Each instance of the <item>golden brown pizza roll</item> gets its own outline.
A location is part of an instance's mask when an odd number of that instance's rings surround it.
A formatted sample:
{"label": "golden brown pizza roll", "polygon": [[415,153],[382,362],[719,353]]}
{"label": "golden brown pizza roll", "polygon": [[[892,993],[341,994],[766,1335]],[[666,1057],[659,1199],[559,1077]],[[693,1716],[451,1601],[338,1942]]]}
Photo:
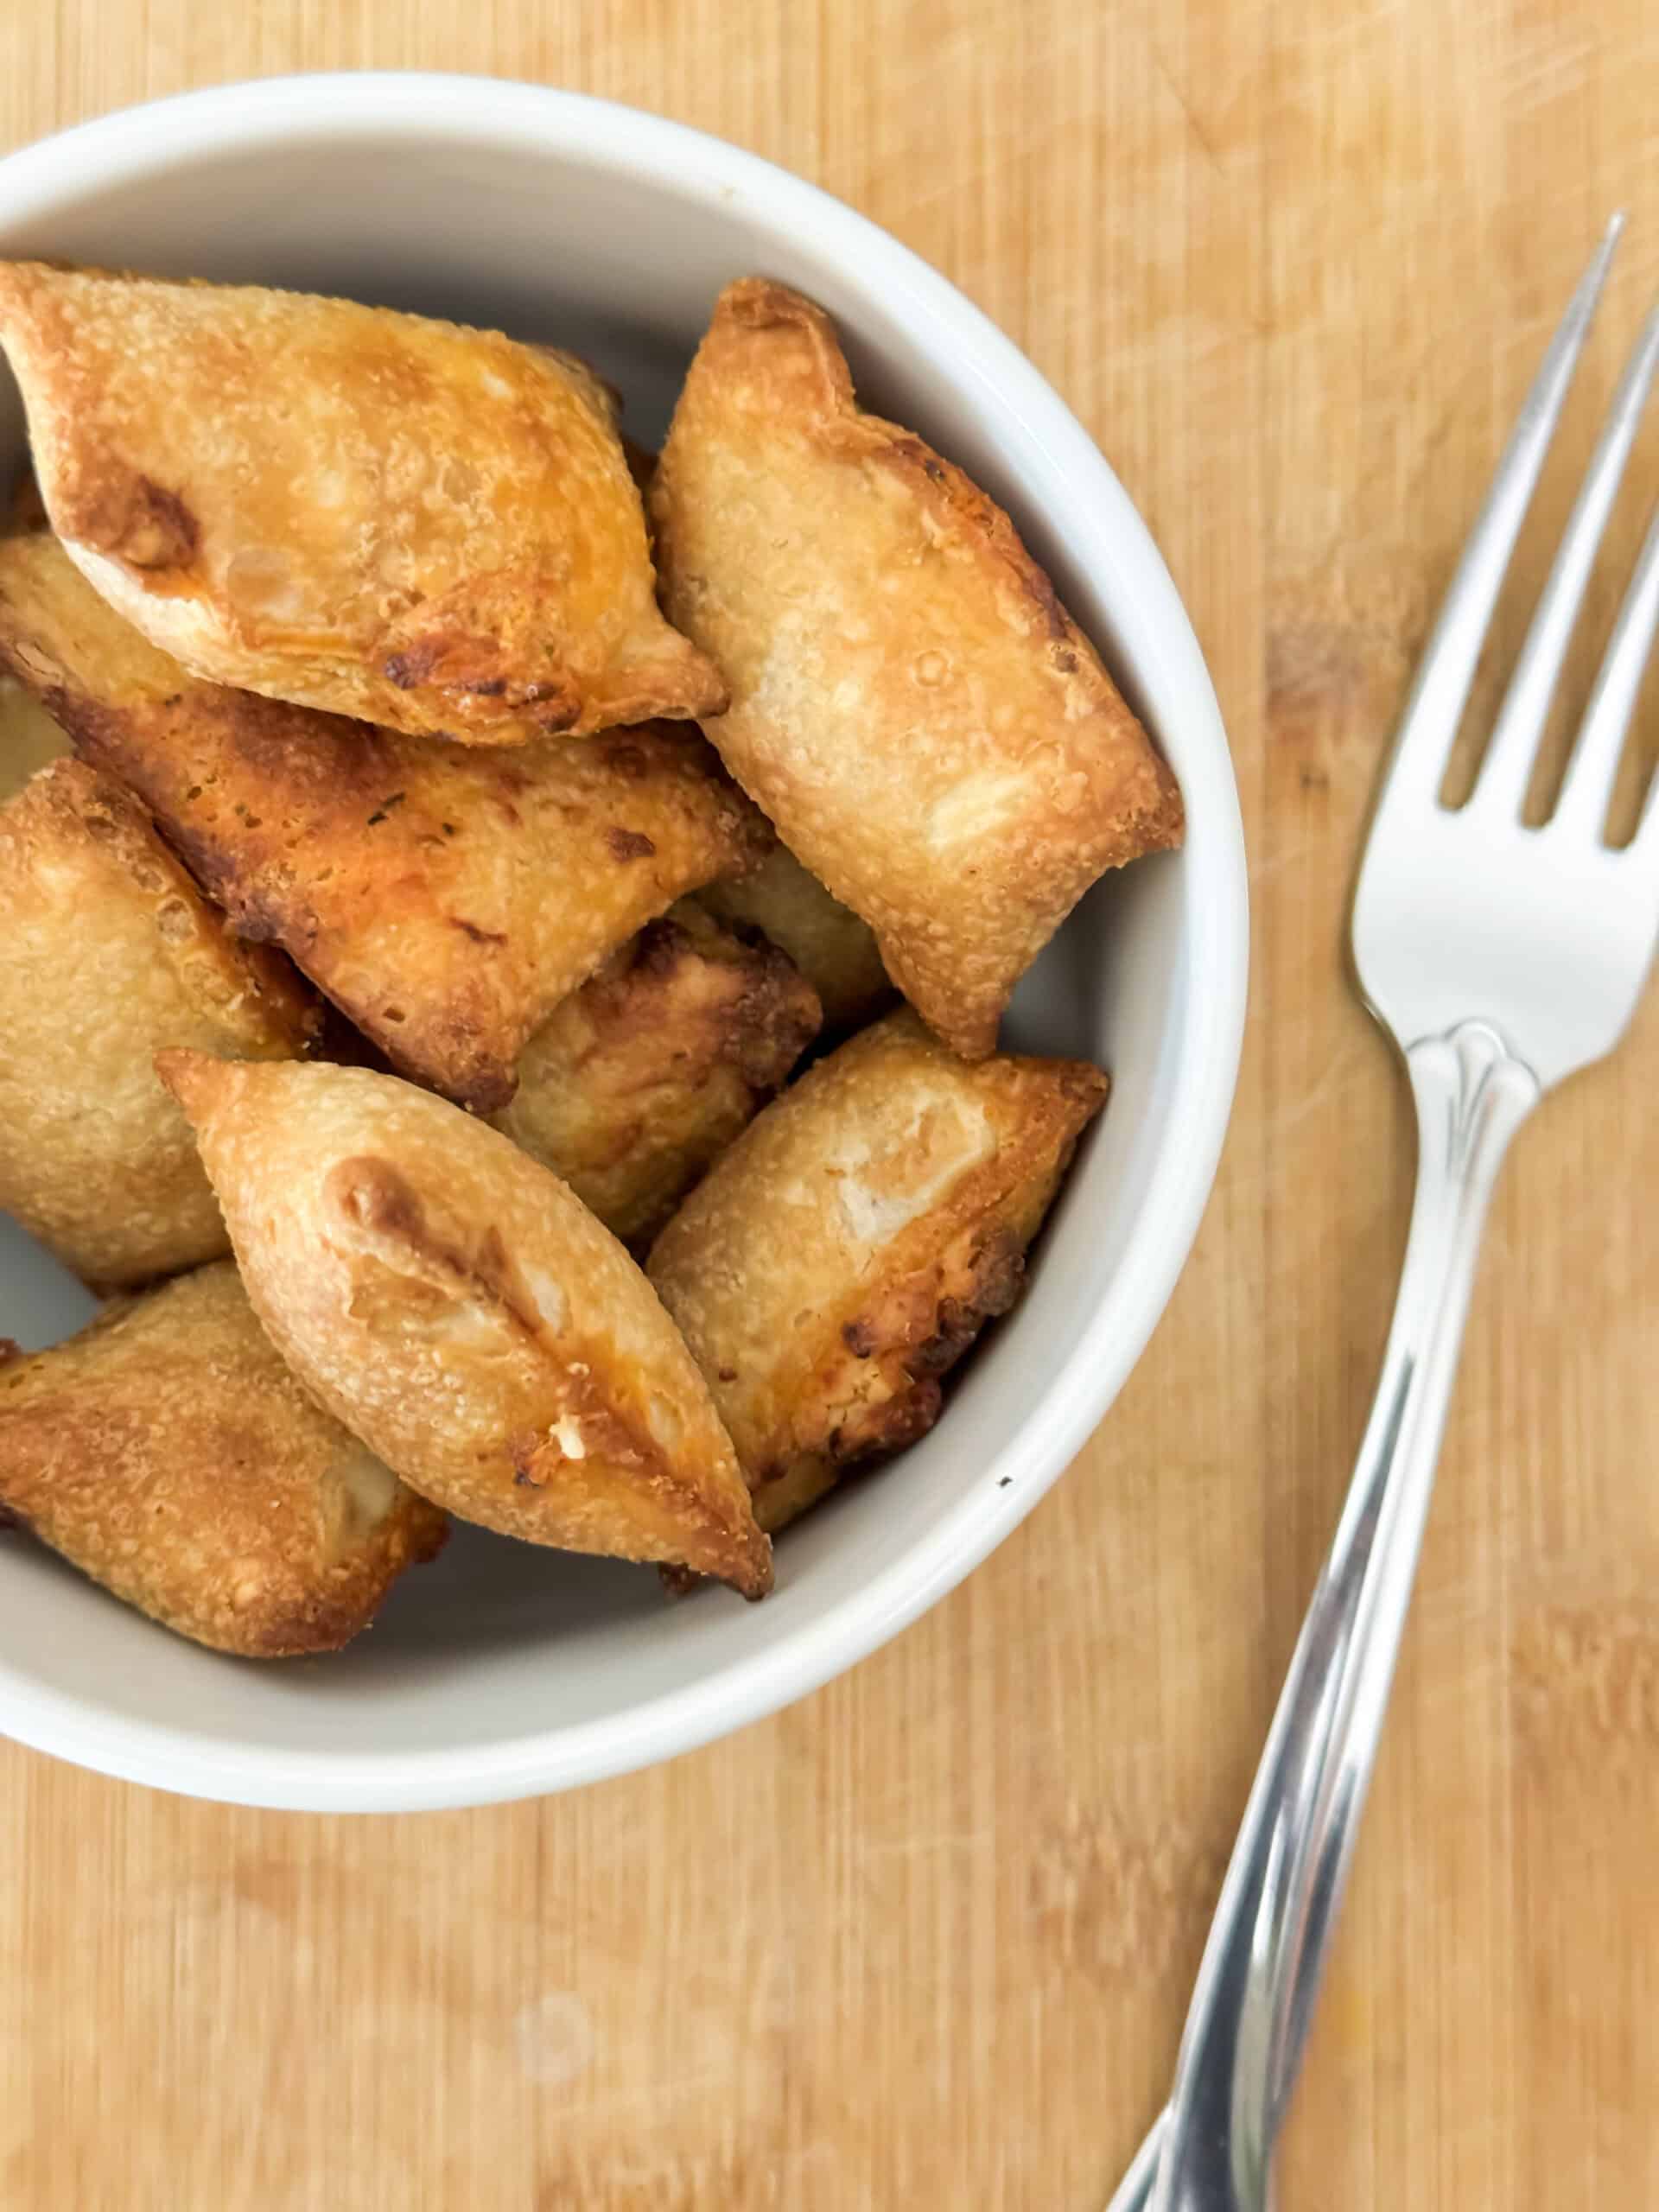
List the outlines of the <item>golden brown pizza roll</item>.
{"label": "golden brown pizza roll", "polygon": [[830,320],[810,302],[774,283],[747,279],[722,293],[682,394],[650,493],[665,604],[671,618],[718,661],[733,690],[730,710],[708,730],[730,768],[808,868],[874,927],[888,974],[938,1033],[969,1058],[989,1053],[1011,989],[1085,889],[1107,868],[1179,840],[1183,811],[1175,782],[1003,512],[919,438],[859,409]]}
{"label": "golden brown pizza roll", "polygon": [[582,365],[554,350],[423,317],[283,291],[175,282],[20,262],[0,264],[0,337],[23,393],[36,471],[51,523],[98,588],[148,636],[200,676],[404,730],[491,745],[720,710],[726,693],[718,671],[659,614],[644,515],[606,391]]}
{"label": "golden brown pizza roll", "polygon": [[632,1246],[646,1246],[686,1192],[783,1082],[820,1027],[819,1001],[788,957],[770,944],[737,937],[687,901],[670,918],[650,925],[544,1022],[520,1057],[518,1091],[495,1124],[564,1180],[613,1234]]}
{"label": "golden brown pizza roll", "polygon": [[836,899],[779,842],[761,865],[745,876],[715,882],[696,895],[698,902],[720,920],[756,928],[786,953],[819,996],[826,1032],[833,1037],[862,1027],[896,997],[869,925]]}
{"label": "golden brown pizza roll", "polygon": [[498,1132],[391,1076],[322,1065],[257,1067],[181,1052],[161,1056],[162,1072],[194,1122],[253,1306],[281,1353],[320,1401],[414,1488],[463,1517],[534,1542],[689,1567],[759,1597],[771,1586],[770,1550],[706,1386],[645,1280],[620,1246],[564,1185]]}
{"label": "golden brown pizza roll", "polygon": [[68,737],[22,683],[8,677],[0,677],[0,802],[13,797],[39,768],[68,751]]}
{"label": "golden brown pizza roll", "polygon": [[155,1077],[152,1057],[162,1046],[188,1046],[248,1058],[284,1058],[302,1050],[315,1020],[315,1004],[280,955],[237,943],[130,796],[80,761],[52,762],[0,810],[0,1204],[88,1281],[112,1288],[180,1269],[226,1251],[226,1232],[185,1120]]}
{"label": "golden brown pizza roll", "polygon": [[167,1626],[212,1648],[254,1658],[338,1649],[368,1624],[402,1569],[435,1556],[447,1532],[443,1515],[406,1487],[307,1395],[273,1350],[256,1319],[232,1262],[201,1268],[143,1296],[117,1300],[77,1336],[46,1351],[0,1364],[0,1506],[97,1582]]}
{"label": "golden brown pizza roll", "polygon": [[80,753],[135,791],[242,937],[276,941],[400,1070],[486,1113],[512,1096],[513,1063],[533,1030],[613,950],[685,891],[765,854],[772,836],[696,733],[663,724],[512,748],[457,747],[373,729],[191,677],[108,607],[48,534],[0,541],[0,654],[69,732]]}
{"label": "golden brown pizza roll", "polygon": [[938,1417],[941,1376],[1019,1293],[1026,1249],[1048,1208],[1082,1129],[1103,1103],[1108,1078],[1085,1063],[1001,1056],[969,1065],[944,1048],[907,1008],[886,1019],[823,1059],[757,1117],[694,1191],[655,1243],[647,1273],[708,1379],[752,1489],[760,1527],[773,1534],[828,1490],[849,1465],[916,1440]]}

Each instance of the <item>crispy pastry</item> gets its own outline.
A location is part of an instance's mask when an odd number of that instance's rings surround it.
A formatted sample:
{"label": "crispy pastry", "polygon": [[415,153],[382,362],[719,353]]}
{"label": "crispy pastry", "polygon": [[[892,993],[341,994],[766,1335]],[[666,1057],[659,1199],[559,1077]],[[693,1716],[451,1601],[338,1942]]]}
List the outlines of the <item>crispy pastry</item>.
{"label": "crispy pastry", "polygon": [[989,1053],[1009,992],[1083,893],[1105,869],[1179,840],[1183,810],[1173,779],[1003,512],[919,438],[859,409],[830,320],[804,297],[753,278],[728,288],[690,372],[651,490],[659,566],[669,616],[717,660],[732,688],[731,709],[708,730],[734,773],[807,868],[873,926],[889,975],[940,1035],[970,1058]]}
{"label": "crispy pastry", "polygon": [[23,394],[39,483],[52,524],[96,587],[149,637],[200,676],[405,731],[490,745],[721,710],[726,693],[718,671],[658,613],[644,515],[604,387],[569,356],[490,333],[348,302],[255,288],[182,283],[21,262],[0,264],[0,336]]}
{"label": "crispy pastry", "polygon": [[226,1250],[225,1230],[186,1122],[154,1076],[153,1054],[162,1046],[186,1046],[252,1058],[284,1058],[304,1048],[315,1006],[280,955],[236,943],[130,796],[79,761],[52,762],[0,810],[0,1202],[88,1281],[111,1288],[178,1270]]}
{"label": "crispy pastry", "polygon": [[751,1487],[760,1527],[773,1534],[828,1490],[849,1465],[913,1441],[932,1426],[941,1408],[940,1376],[1019,1294],[1026,1249],[1052,1201],[1081,1130],[1104,1102],[1108,1078],[1086,1063],[1000,1056],[970,1066],[955,1058],[906,1009],[843,1044],[760,1114],[699,1185],[656,1243],[648,1274],[707,1377]]}
{"label": "crispy pastry", "polygon": [[92,1578],[166,1626],[214,1649],[253,1658],[338,1649],[368,1624],[401,1570],[435,1556],[447,1532],[443,1515],[409,1490],[308,1396],[274,1351],[253,1313],[232,1262],[202,1268],[139,1298],[117,1300],[77,1336],[46,1351],[0,1364],[0,1506]]}
{"label": "crispy pastry", "polygon": [[779,842],[760,867],[744,877],[716,882],[696,894],[697,900],[719,920],[757,928],[786,953],[818,995],[827,1033],[837,1037],[861,1026],[887,1007],[895,996],[871,929],[861,918],[838,901]]}
{"label": "crispy pastry", "polygon": [[531,1541],[688,1567],[760,1597],[771,1584],[770,1551],[706,1387],[643,1275],[570,1190],[498,1132],[391,1077],[321,1065],[260,1068],[181,1052],[161,1056],[161,1071],[194,1122],[254,1307],[282,1354],[321,1402],[415,1489],[462,1516]]}
{"label": "crispy pastry", "polygon": [[820,1026],[819,1001],[788,957],[768,943],[741,939],[685,900],[673,917],[650,925],[544,1022],[519,1059],[519,1090],[495,1124],[565,1180],[602,1223],[632,1247],[646,1247],[685,1193],[784,1080]]}
{"label": "crispy pastry", "polygon": [[612,951],[683,892],[767,851],[771,835],[696,733],[663,725],[512,748],[457,747],[381,731],[192,677],[105,606],[49,535],[0,539],[0,652],[92,761],[133,789],[243,937],[276,941],[402,1071],[486,1113],[512,1096],[515,1058],[535,1029]]}
{"label": "crispy pastry", "polygon": [[39,768],[68,751],[68,741],[65,734],[21,683],[0,676],[0,803],[13,797]]}

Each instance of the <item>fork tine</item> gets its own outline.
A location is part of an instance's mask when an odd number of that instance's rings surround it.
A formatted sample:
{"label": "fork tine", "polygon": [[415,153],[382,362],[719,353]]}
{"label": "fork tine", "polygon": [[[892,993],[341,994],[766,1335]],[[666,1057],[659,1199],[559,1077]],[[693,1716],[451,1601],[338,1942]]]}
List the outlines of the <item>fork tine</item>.
{"label": "fork tine", "polygon": [[1407,786],[1415,796],[1432,797],[1438,788],[1510,559],[1563,405],[1625,219],[1615,213],[1565,313],[1522,410],[1422,655],[1398,730],[1387,783],[1389,793]]}
{"label": "fork tine", "polygon": [[1474,794],[1474,804],[1516,816],[1519,813],[1584,594],[1659,362],[1659,309],[1649,318],[1620,383],[1511,678]]}
{"label": "fork tine", "polygon": [[1605,823],[1623,747],[1659,624],[1659,505],[1656,508],[1598,676],[1569,765],[1554,821],[1592,837],[1599,836]]}

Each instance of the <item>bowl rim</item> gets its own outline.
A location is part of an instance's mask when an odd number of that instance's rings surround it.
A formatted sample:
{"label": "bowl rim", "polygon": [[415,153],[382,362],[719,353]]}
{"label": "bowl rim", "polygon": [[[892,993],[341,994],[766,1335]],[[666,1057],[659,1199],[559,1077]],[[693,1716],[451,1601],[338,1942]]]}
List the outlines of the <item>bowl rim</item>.
{"label": "bowl rim", "polygon": [[1149,531],[1092,438],[1030,360],[942,274],[845,202],[766,160],[695,128],[609,99],[486,75],[370,71],[289,75],[229,83],[137,105],[79,124],[0,159],[0,236],[109,188],[207,156],[359,135],[563,155],[599,173],[620,173],[698,204],[743,200],[772,228],[795,229],[906,302],[906,316],[935,340],[948,331],[954,377],[994,398],[1007,418],[1009,466],[1035,505],[1081,513],[1073,555],[1109,600],[1121,647],[1162,728],[1178,727],[1189,822],[1182,920],[1189,947],[1170,1112],[1142,1207],[1160,1233],[1133,1236],[1065,1370],[979,1482],[893,1564],[805,1622],[761,1662],[741,1657],[665,1694],[604,1717],[466,1748],[374,1753],[304,1749],[240,1751],[219,1739],[154,1721],[112,1718],[92,1701],[31,1681],[0,1655],[0,1701],[5,1731],[18,1741],[117,1777],[222,1802],[306,1811],[411,1811],[485,1804],[556,1790],[635,1770],[702,1745],[793,1702],[877,1649],[940,1599],[1027,1516],[1103,1419],[1161,1317],[1191,1249],[1213,1181],[1236,1090],[1248,987],[1248,888],[1238,797],[1220,710],[1193,628]]}

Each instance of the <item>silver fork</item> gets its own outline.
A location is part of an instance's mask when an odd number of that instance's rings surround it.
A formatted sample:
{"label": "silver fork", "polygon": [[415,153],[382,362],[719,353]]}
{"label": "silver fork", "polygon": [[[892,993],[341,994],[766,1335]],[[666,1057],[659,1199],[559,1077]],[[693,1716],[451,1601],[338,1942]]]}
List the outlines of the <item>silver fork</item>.
{"label": "silver fork", "polygon": [[1656,512],[1592,694],[1553,817],[1541,829],[1522,824],[1522,803],[1582,596],[1659,359],[1659,310],[1647,322],[1611,408],[1466,804],[1448,810],[1437,796],[1484,636],[1615,248],[1623,219],[1615,218],[1551,343],[1444,602],[1406,707],[1363,858],[1352,917],[1352,950],[1364,999],[1403,1052],[1420,1125],[1417,1185],[1397,1302],[1376,1395],[1344,1510],[1296,1648],[1226,1876],[1187,2016],[1170,2103],[1143,2145],[1108,2212],[1262,2212],[1269,2202],[1272,2155],[1300,2058],[1379,1738],[1419,1551],[1489,1197],[1509,1141],[1545,1092],[1615,1047],[1634,1010],[1659,932],[1659,773],[1653,777],[1635,841],[1619,851],[1603,842],[1616,772],[1659,620],[1659,512]]}

